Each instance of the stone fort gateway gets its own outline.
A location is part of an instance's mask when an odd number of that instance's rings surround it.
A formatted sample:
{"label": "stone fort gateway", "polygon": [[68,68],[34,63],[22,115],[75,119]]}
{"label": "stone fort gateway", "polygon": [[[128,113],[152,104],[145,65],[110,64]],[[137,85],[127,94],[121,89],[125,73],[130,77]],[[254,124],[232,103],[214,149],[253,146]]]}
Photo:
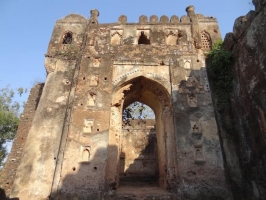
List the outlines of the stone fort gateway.
{"label": "stone fort gateway", "polygon": [[[164,15],[159,18],[153,15],[148,18],[143,15],[139,17],[139,23],[129,23],[125,15],[121,15],[116,23],[103,24],[98,22],[99,10],[93,9],[89,20],[77,14],[71,14],[62,19],[56,21],[45,58],[45,67],[48,75],[45,83],[36,85],[32,90],[21,119],[15,141],[1,177],[1,186],[9,198],[22,200],[67,199],[79,200],[88,199],[94,200],[107,199],[157,199],[235,199],[226,168],[226,162],[236,162],[224,153],[219,133],[206,70],[206,56],[213,44],[222,38],[216,18],[195,14],[193,5],[186,8],[187,15],[180,18],[174,15],[169,18]],[[137,119],[124,122],[122,118],[123,110],[136,101],[146,104],[154,111],[155,119]]]}

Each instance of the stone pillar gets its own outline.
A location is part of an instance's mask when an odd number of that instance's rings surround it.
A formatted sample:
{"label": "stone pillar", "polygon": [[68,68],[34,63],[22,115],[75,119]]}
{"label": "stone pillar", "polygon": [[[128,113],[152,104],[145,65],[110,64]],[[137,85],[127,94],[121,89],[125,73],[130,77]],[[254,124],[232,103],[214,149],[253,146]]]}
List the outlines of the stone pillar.
{"label": "stone pillar", "polygon": [[98,10],[96,9],[94,9],[89,12],[91,13],[90,20],[90,24],[98,24],[98,17],[100,14]]}
{"label": "stone pillar", "polygon": [[190,21],[192,22],[192,35],[195,45],[196,48],[198,49],[202,48],[201,39],[199,31],[199,25],[197,17],[195,14],[194,10],[194,6],[189,6],[186,8],[187,16],[190,17]]}
{"label": "stone pillar", "polygon": [[112,105],[111,110],[110,124],[109,135],[108,154],[106,170],[106,181],[108,185],[112,189],[114,188],[119,181],[117,176],[119,168],[118,169],[119,165],[120,141],[122,125],[121,112],[121,108],[119,107],[113,106]]}
{"label": "stone pillar", "polygon": [[194,8],[195,10],[194,6],[191,5],[186,8],[187,16],[191,17],[195,16]]}

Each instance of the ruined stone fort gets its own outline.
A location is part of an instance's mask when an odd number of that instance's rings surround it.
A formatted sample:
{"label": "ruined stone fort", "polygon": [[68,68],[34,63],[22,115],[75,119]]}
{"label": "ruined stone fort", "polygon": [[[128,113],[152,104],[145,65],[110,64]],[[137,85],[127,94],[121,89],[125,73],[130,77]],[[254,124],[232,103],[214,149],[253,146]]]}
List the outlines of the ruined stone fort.
{"label": "ruined stone fort", "polygon": [[[57,199],[62,200],[119,200],[151,199],[196,200],[266,199],[266,193],[266,48],[266,10],[265,1],[254,0],[256,10],[236,19],[233,32],[227,34],[224,43],[224,48],[234,54],[235,59],[232,66],[234,88],[230,95],[231,103],[230,119],[235,124],[237,132],[232,132],[224,127],[222,115],[216,109],[215,103],[217,99],[207,76],[208,63],[206,58],[214,43],[222,38],[216,18],[195,14],[193,5],[186,8],[187,15],[182,17],[174,16],[140,16],[138,23],[127,22],[127,16],[121,15],[116,23],[105,24],[98,22],[99,10],[93,9],[89,19],[76,14],[71,14],[56,21],[45,58],[45,65],[47,76],[45,83],[37,85],[32,89],[21,120],[12,149],[0,179],[0,184],[8,199],[31,200]],[[122,118],[123,109],[136,101],[147,105],[154,111],[155,119],[136,119],[125,122]]]}

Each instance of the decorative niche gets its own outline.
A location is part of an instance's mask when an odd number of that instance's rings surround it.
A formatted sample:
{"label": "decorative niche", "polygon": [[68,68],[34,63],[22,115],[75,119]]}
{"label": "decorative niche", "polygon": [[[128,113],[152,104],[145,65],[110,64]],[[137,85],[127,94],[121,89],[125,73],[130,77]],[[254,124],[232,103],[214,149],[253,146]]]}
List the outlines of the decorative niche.
{"label": "decorative niche", "polygon": [[198,165],[202,165],[206,163],[206,161],[204,157],[203,146],[202,144],[196,144],[198,145],[194,145],[194,156],[195,160],[194,158],[194,163]]}
{"label": "decorative niche", "polygon": [[115,46],[120,45],[121,45],[123,33],[123,30],[111,30],[111,43],[110,41],[111,45]]}

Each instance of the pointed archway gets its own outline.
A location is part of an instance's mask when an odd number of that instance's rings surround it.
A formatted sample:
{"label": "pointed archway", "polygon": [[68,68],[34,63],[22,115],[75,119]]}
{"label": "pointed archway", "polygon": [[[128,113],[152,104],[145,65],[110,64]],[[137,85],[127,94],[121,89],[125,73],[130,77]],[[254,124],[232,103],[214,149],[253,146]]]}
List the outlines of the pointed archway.
{"label": "pointed archway", "polygon": [[158,155],[155,118],[155,114],[151,108],[145,104],[139,102],[135,102],[123,109],[122,122],[122,130],[120,140],[121,147],[119,165],[119,186],[130,187],[137,187],[141,186],[146,187],[154,187],[158,186],[158,177],[159,173],[158,166]]}
{"label": "pointed archway", "polygon": [[123,108],[136,101],[142,102],[152,108],[155,114],[156,122],[156,132],[158,155],[159,180],[158,181],[160,187],[165,189],[170,187],[176,176],[177,167],[176,158],[176,144],[174,134],[173,116],[172,113],[171,98],[169,93],[163,85],[146,77],[140,76],[123,83],[114,90],[113,95],[110,120],[109,141],[106,172],[106,182],[110,187],[115,188],[119,186],[119,166],[121,149],[122,115]]}

